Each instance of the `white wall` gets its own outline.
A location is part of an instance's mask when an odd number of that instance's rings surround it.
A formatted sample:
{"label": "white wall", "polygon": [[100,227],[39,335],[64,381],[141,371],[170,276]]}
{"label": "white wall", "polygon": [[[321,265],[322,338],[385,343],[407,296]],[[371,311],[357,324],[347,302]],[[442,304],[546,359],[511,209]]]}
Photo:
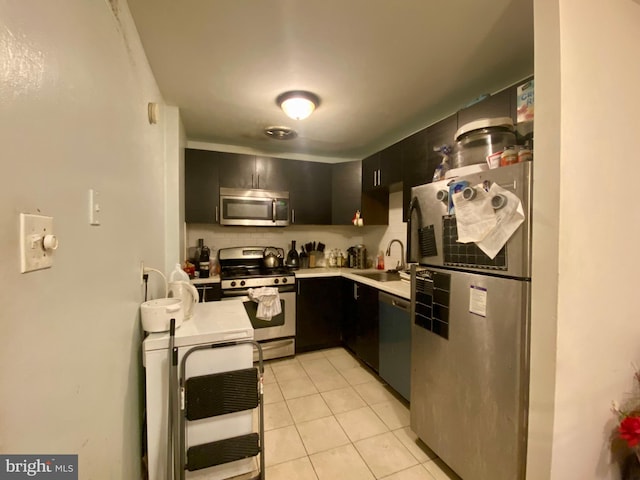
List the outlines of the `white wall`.
{"label": "white wall", "polygon": [[164,106],[162,117],[164,121],[165,137],[165,207],[165,262],[164,271],[168,276],[173,270],[176,263],[180,263],[185,249],[185,231],[184,214],[185,210],[184,179],[184,163],[186,143],[186,133],[179,114],[179,108],[172,106]]}
{"label": "white wall", "polygon": [[[3,173],[0,195],[0,276],[2,337],[0,380],[0,451],[4,453],[79,454],[80,478],[140,479],[141,370],[138,308],[141,301],[140,261],[162,267],[164,260],[164,127],[147,123],[147,103],[162,101],[124,2],[74,0],[47,2],[22,1],[0,3],[0,162]],[[18,219],[19,212],[40,212],[54,217],[55,232],[61,240],[52,269],[25,274],[19,274]],[[88,224],[88,189],[100,191],[102,226]],[[115,17],[110,5],[121,5]]]}
{"label": "white wall", "polygon": [[[547,367],[540,359],[546,351],[550,358],[556,357],[553,413],[545,403],[532,403],[533,427],[529,445],[538,446],[547,438],[552,446],[550,475],[543,475],[544,469],[536,467],[531,457],[528,479],[620,479],[618,467],[610,456],[610,439],[616,424],[610,406],[612,401],[622,401],[633,386],[633,364],[640,365],[640,324],[636,273],[640,266],[637,237],[640,233],[640,208],[632,185],[640,173],[637,155],[625,153],[625,141],[637,138],[640,131],[640,100],[637,94],[640,72],[636,49],[640,42],[640,4],[631,0],[536,0],[536,89],[542,82],[559,83],[560,96],[545,89],[536,92],[536,143],[536,173],[534,243],[545,230],[555,236],[555,221],[559,222],[557,247],[551,242],[535,246],[532,349],[536,363],[532,363],[532,399],[546,398],[551,391],[541,377]],[[557,337],[543,338],[537,327],[551,335],[554,309],[557,313]],[[539,129],[547,120],[561,124],[557,132]],[[557,272],[544,268],[548,256],[554,264],[557,252]],[[552,285],[557,284],[557,305],[542,305],[553,300]],[[557,197],[556,185],[560,191],[559,200],[545,198],[548,187],[552,197]],[[551,418],[552,435],[545,435]],[[542,290],[539,285],[545,282],[553,284]],[[540,117],[542,105],[547,114]],[[542,36],[550,36],[549,41],[542,41]]]}

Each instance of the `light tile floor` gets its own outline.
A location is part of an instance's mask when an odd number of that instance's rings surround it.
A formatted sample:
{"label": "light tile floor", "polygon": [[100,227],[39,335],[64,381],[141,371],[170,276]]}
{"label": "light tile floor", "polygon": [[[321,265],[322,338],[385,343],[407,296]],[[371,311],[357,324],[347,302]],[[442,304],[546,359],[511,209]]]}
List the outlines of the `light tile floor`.
{"label": "light tile floor", "polygon": [[409,428],[409,412],[407,404],[393,393],[377,376],[364,367],[345,349],[337,348],[298,355],[294,358],[281,359],[265,362],[264,386],[265,458],[267,480],[335,480],[339,479],[446,480],[460,480]]}

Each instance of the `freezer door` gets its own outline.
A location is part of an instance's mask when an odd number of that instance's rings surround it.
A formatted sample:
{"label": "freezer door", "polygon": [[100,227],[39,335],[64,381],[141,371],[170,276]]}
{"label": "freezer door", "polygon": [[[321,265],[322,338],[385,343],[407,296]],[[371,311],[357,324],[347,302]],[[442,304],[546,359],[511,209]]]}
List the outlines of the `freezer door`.
{"label": "freezer door", "polygon": [[[526,441],[526,418],[528,395],[529,282],[436,269],[432,269],[440,274],[440,282],[434,280],[433,311],[447,309],[447,337],[426,328],[429,322],[415,315],[415,292],[412,299],[411,429],[464,480],[524,480]],[[449,276],[449,292],[439,291],[446,288],[445,276]],[[428,304],[428,296],[421,299]]]}
{"label": "freezer door", "polygon": [[[410,228],[408,242],[410,249],[407,256],[410,261],[425,265],[448,266],[486,273],[491,271],[501,275],[522,278],[530,278],[531,173],[532,162],[525,162],[456,178],[413,187],[412,194],[414,208],[409,219]],[[488,187],[494,183],[516,195],[520,199],[525,219],[508,241],[504,249],[492,260],[487,256],[473,243],[465,244],[457,243],[457,225],[454,216],[450,216],[450,198],[449,191],[451,182],[466,182],[469,186],[484,185]]]}

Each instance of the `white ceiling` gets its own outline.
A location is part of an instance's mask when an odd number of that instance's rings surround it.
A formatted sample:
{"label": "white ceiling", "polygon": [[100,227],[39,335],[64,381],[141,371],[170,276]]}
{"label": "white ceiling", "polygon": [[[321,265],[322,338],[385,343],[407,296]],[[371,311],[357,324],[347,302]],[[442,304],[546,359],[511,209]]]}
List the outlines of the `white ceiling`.
{"label": "white ceiling", "polygon": [[[533,0],[134,0],[128,1],[152,69],[166,102],[179,107],[189,140],[246,147],[273,155],[301,154],[334,158],[363,158],[458,110],[481,94],[495,92],[533,74]],[[274,99],[286,90],[309,90],[321,97],[321,105],[310,118],[300,121],[290,120],[277,106]],[[300,137],[285,141],[267,138],[262,131],[273,124],[293,127]]]}

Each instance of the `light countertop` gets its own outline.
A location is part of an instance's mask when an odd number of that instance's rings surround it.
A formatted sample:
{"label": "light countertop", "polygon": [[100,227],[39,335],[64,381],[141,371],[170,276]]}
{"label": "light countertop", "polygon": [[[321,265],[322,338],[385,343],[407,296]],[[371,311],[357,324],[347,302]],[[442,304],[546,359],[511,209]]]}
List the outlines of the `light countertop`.
{"label": "light countertop", "polygon": [[[307,269],[301,269],[294,271],[295,275],[297,279],[331,277],[339,277],[341,276],[378,289],[406,299],[410,299],[410,283],[405,280],[381,282],[358,275],[357,273],[376,272],[380,272],[380,270],[370,269],[334,268],[309,268]],[[197,278],[191,280],[192,284],[197,285],[216,283],[220,283],[220,275],[214,275],[208,278]]]}
{"label": "light countertop", "polygon": [[365,270],[345,268],[312,268],[308,269],[301,269],[294,272],[297,279],[311,278],[332,277],[341,276],[375,288],[408,300],[410,299],[410,283],[403,280],[382,282],[358,275],[358,273],[377,272],[381,270],[369,269]]}
{"label": "light countertop", "polygon": [[[195,304],[192,318],[185,320],[175,331],[175,346],[197,345],[203,343],[221,342],[244,339],[249,340],[253,338],[253,328],[242,302],[238,300],[207,302]],[[167,349],[169,344],[169,332],[149,333],[143,343],[144,352],[161,349]]]}

